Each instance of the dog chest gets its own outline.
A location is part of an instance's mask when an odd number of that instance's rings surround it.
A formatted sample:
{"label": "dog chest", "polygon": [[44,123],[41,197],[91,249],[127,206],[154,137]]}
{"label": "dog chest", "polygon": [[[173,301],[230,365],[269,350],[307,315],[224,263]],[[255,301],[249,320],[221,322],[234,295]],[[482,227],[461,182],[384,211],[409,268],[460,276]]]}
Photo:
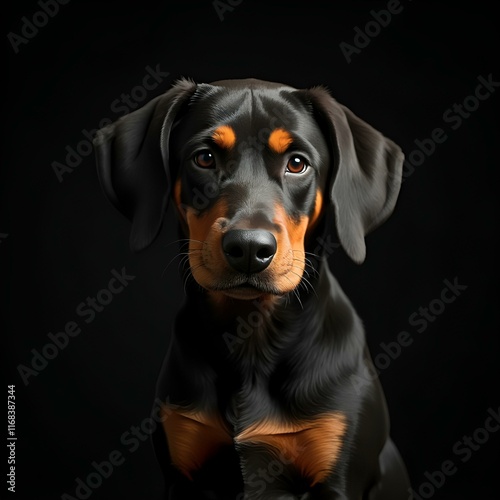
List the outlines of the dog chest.
{"label": "dog chest", "polygon": [[267,448],[273,460],[279,460],[283,466],[291,466],[313,486],[324,479],[334,470],[343,447],[343,439],[347,429],[346,417],[338,412],[321,415],[306,421],[291,423],[280,422],[269,419],[254,423],[235,436],[219,416],[163,406],[162,419],[173,465],[191,480],[194,472],[200,469],[207,460],[214,455],[224,446],[233,446],[237,448],[257,446]]}

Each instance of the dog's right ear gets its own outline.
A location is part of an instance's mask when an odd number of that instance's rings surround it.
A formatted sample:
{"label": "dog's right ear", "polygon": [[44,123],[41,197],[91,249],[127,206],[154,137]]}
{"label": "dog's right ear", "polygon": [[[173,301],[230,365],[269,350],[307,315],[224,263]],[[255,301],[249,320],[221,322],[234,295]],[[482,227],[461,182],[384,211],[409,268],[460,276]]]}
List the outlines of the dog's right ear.
{"label": "dog's right ear", "polygon": [[154,99],[143,107],[121,118],[114,123],[100,130],[94,140],[97,162],[98,176],[105,195],[114,206],[132,221],[130,244],[132,251],[138,252],[151,244],[159,232],[167,206],[172,183],[169,161],[169,137],[172,126],[179,111],[196,89],[196,84],[187,80],[180,80],[166,93]]}

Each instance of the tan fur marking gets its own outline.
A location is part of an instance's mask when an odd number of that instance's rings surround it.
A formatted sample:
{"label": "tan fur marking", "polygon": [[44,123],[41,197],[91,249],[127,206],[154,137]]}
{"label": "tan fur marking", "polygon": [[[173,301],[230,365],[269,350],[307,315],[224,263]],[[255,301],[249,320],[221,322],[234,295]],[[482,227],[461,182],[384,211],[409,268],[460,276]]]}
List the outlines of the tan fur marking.
{"label": "tan fur marking", "polygon": [[169,450],[172,462],[185,476],[192,480],[192,473],[200,468],[206,460],[216,453],[219,448],[225,445],[231,445],[233,441],[225,425],[219,417],[203,414],[199,412],[193,412],[182,410],[176,410],[163,406],[161,412],[163,426],[168,442]]}
{"label": "tan fur marking", "polygon": [[323,204],[323,198],[322,194],[320,190],[317,190],[315,202],[315,205],[314,212],[309,222],[309,225],[308,230],[309,230],[313,229],[317,222],[321,213],[322,208]]}
{"label": "tan fur marking", "polygon": [[181,180],[180,178],[175,182],[173,194],[175,204],[176,204],[177,209],[181,216],[185,219],[186,217],[186,212],[182,205],[181,196],[182,185],[181,184]]}
{"label": "tan fur marking", "polygon": [[174,187],[174,199],[177,206],[180,206],[181,202],[181,188],[182,188],[180,179],[177,179],[177,180]]}
{"label": "tan fur marking", "polygon": [[268,144],[272,151],[277,153],[281,153],[285,152],[288,147],[293,141],[292,137],[291,137],[290,133],[283,129],[279,128],[272,131],[270,135],[268,140]]}
{"label": "tan fur marking", "polygon": [[235,145],[236,141],[236,135],[233,129],[230,126],[224,125],[217,128],[212,134],[212,138],[216,144],[220,147],[224,149],[231,149]]}
{"label": "tan fur marking", "polygon": [[195,209],[188,207],[186,217],[189,230],[189,250],[190,254],[189,259],[191,270],[194,278],[200,285],[209,288],[220,278],[220,273],[224,270],[226,265],[222,251],[221,239],[223,232],[221,224],[227,212],[227,205],[221,198],[208,210],[199,215]]}
{"label": "tan fur marking", "polygon": [[[219,199],[210,209],[200,214],[194,208],[186,207],[186,220],[188,225],[190,242],[189,247],[190,254],[189,259],[193,277],[200,285],[207,289],[215,288],[224,275],[231,272],[222,251],[221,239],[226,229],[227,202],[223,199]],[[290,218],[281,204],[276,203],[274,207],[273,223],[280,225],[281,231],[273,233],[277,241],[278,250],[268,269],[263,272],[265,279],[272,283],[280,293],[286,293],[295,289],[299,284],[303,276],[305,265],[305,251],[304,242],[310,219],[305,215],[298,220]],[[222,297],[213,294],[212,298],[216,304],[222,305]],[[320,210],[319,205],[315,213]]]}
{"label": "tan fur marking", "polygon": [[294,464],[303,476],[309,479],[311,486],[323,481],[331,472],[337,463],[343,444],[343,437],[347,427],[344,416],[340,412],[331,414],[321,415],[312,420],[293,424],[268,421],[259,422],[249,427],[235,438],[235,442],[247,442],[267,445],[273,448],[288,460],[292,460]]}
{"label": "tan fur marking", "polygon": [[219,218],[224,217],[227,211],[227,207],[226,203],[219,199],[210,209],[200,214],[194,209],[190,207],[187,207],[187,220],[189,228],[189,235],[192,240],[198,240],[198,242],[205,241],[209,235],[213,225]]}
{"label": "tan fur marking", "polygon": [[277,236],[278,251],[273,260],[271,265],[271,269],[275,275],[275,285],[283,292],[287,292],[291,291],[298,286],[303,275],[305,264],[305,258],[304,241],[309,219],[307,216],[303,216],[297,221],[290,218],[287,214],[283,206],[275,203],[273,222],[280,225],[283,229]]}

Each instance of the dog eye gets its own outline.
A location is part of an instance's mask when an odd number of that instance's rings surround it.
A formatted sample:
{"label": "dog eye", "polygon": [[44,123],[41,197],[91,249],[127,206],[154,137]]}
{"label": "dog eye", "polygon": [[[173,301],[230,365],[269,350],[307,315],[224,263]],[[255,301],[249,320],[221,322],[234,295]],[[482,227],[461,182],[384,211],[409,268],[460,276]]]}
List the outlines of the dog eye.
{"label": "dog eye", "polygon": [[298,174],[302,173],[306,171],[309,165],[307,163],[305,159],[300,156],[294,156],[289,159],[289,160],[286,167],[286,172],[292,173],[294,174]]}
{"label": "dog eye", "polygon": [[211,169],[215,168],[215,159],[213,154],[208,150],[203,150],[196,153],[194,157],[194,160],[197,165],[202,168]]}

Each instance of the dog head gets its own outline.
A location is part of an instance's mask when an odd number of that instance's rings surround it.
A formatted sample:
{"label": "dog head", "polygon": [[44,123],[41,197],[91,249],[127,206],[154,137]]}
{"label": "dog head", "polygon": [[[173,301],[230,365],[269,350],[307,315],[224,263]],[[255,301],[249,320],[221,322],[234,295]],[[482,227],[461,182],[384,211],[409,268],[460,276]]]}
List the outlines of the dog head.
{"label": "dog head", "polygon": [[242,299],[253,299],[263,294],[282,295],[295,289],[301,281],[306,261],[306,246],[321,222],[325,212],[332,211],[340,242],[347,253],[357,263],[365,259],[365,235],[385,220],[393,210],[400,189],[403,158],[400,148],[336,101],[322,88],[299,90],[285,85],[249,79],[199,84],[183,80],[145,106],[100,131],[95,141],[100,181],[109,200],[132,221],[130,244],[134,252],[146,248],[158,235],[169,198],[174,200],[183,230],[189,239],[189,264],[195,280],[204,288]]}

